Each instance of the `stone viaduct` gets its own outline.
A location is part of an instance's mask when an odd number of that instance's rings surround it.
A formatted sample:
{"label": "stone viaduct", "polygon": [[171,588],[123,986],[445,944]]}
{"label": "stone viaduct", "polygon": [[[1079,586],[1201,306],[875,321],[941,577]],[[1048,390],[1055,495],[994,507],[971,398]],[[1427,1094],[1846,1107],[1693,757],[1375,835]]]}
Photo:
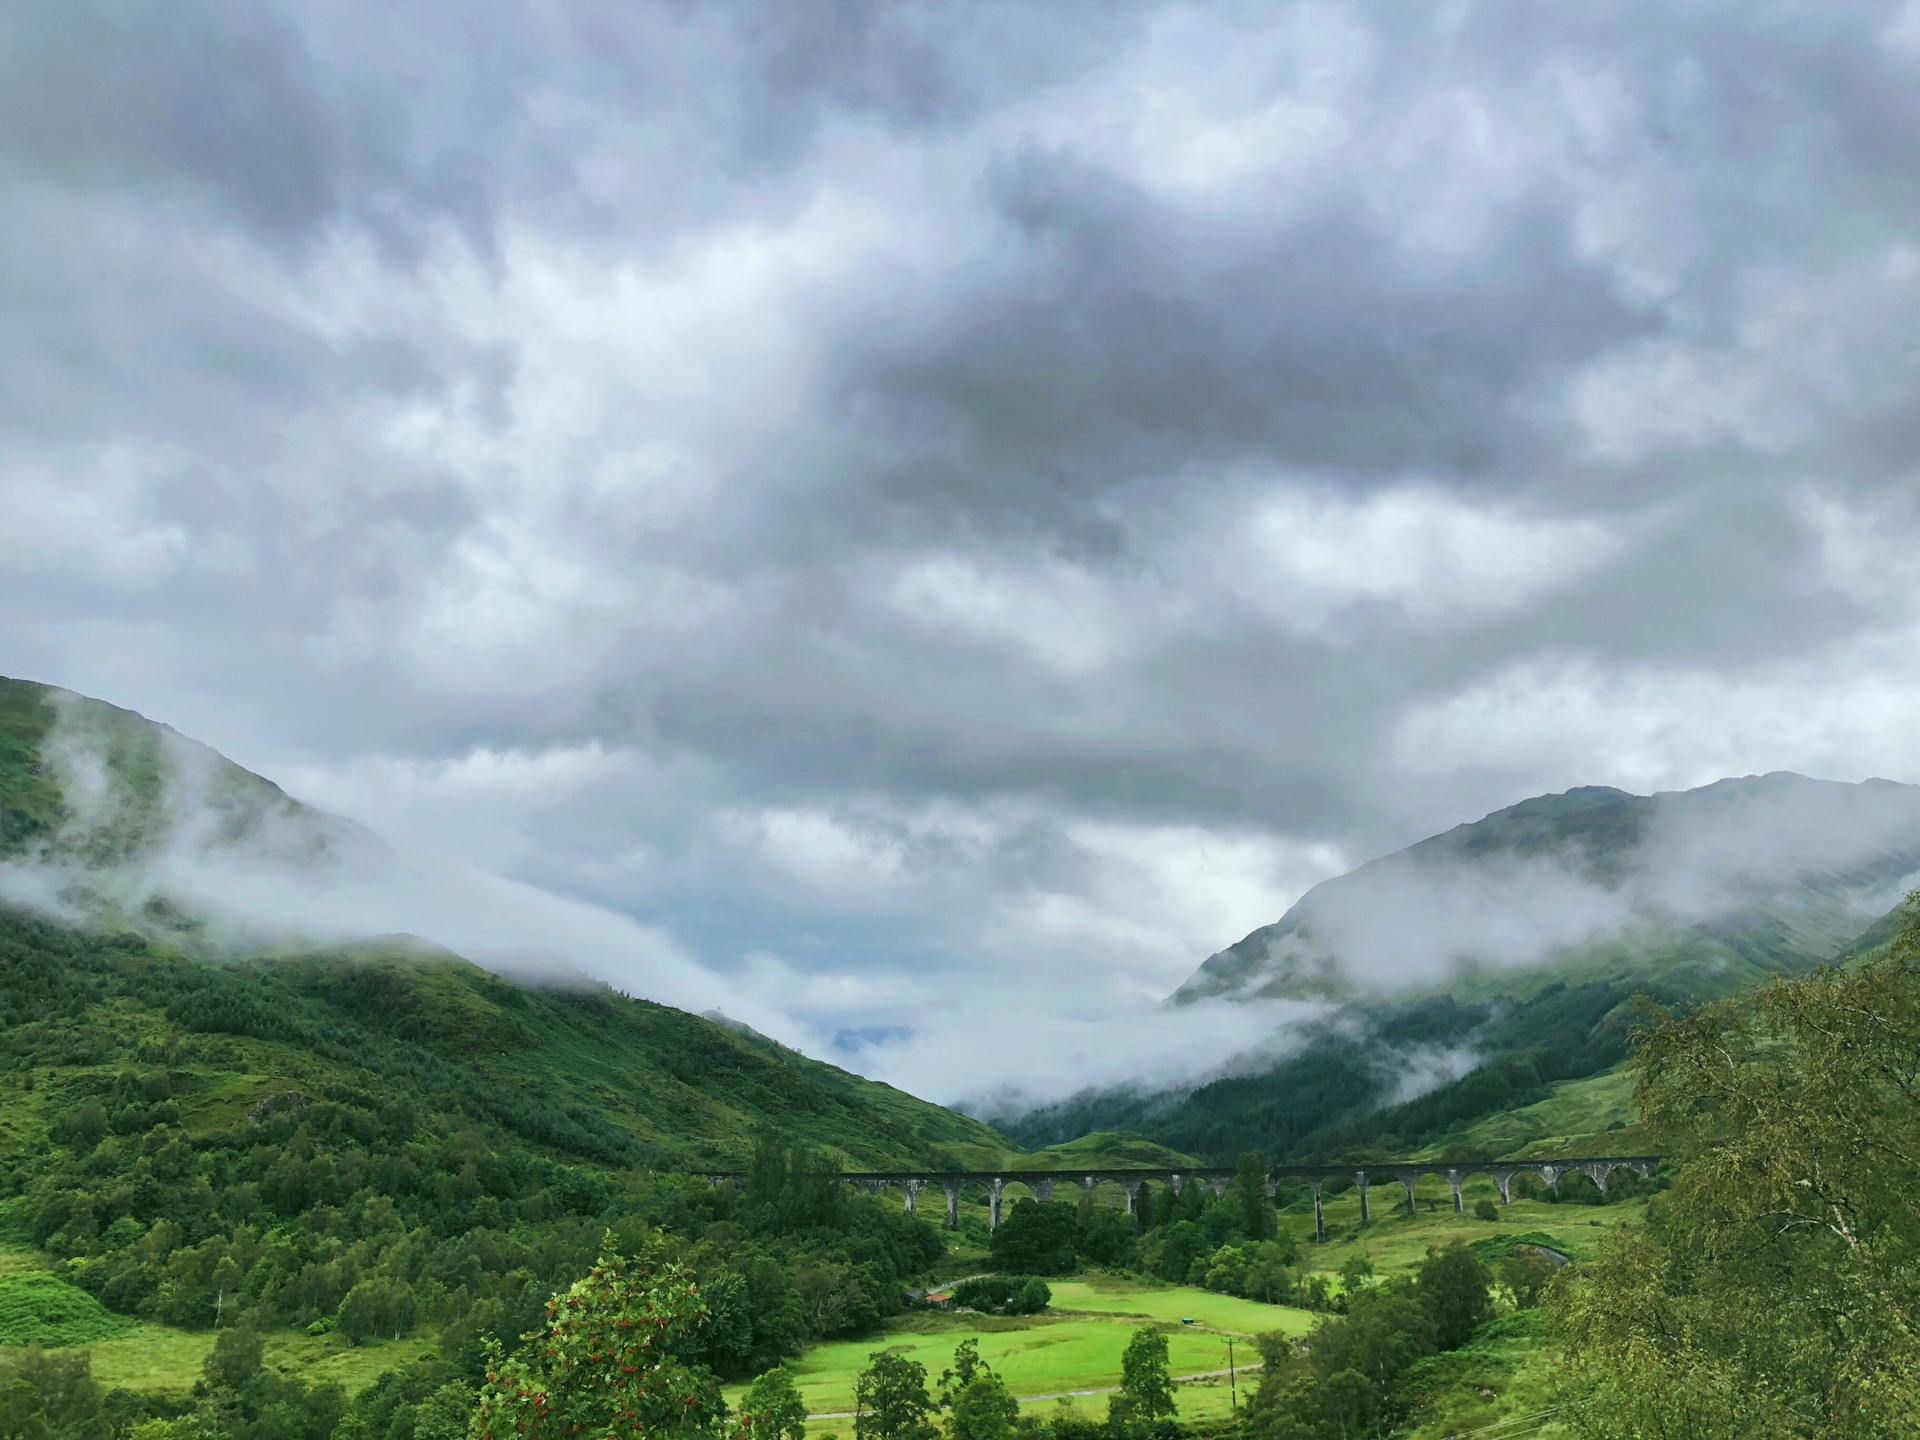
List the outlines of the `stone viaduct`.
{"label": "stone viaduct", "polygon": [[[1463,1210],[1462,1185],[1471,1174],[1485,1174],[1493,1181],[1503,1203],[1511,1203],[1511,1182],[1517,1174],[1535,1174],[1555,1190],[1564,1175],[1584,1173],[1604,1192],[1611,1172],[1624,1168],[1646,1177],[1661,1161],[1657,1156],[1612,1156],[1550,1160],[1384,1161],[1356,1165],[1274,1168],[1265,1176],[1266,1193],[1272,1198],[1281,1180],[1305,1181],[1313,1195],[1316,1240],[1325,1241],[1322,1189],[1328,1180],[1349,1179],[1358,1193],[1361,1222],[1369,1221],[1369,1185],[1398,1182],[1404,1189],[1406,1213],[1413,1215],[1415,1183],[1426,1174],[1444,1177],[1449,1184],[1455,1211]],[[1217,1195],[1224,1192],[1237,1173],[1231,1169],[1200,1168],[1188,1169],[1119,1169],[846,1172],[841,1180],[867,1193],[876,1194],[892,1185],[901,1188],[906,1211],[915,1214],[920,1191],[931,1186],[945,1194],[947,1227],[957,1227],[960,1198],[969,1185],[985,1189],[990,1228],[998,1228],[1003,1192],[1008,1185],[1022,1185],[1032,1197],[1045,1203],[1059,1184],[1074,1184],[1091,1193],[1104,1183],[1124,1187],[1127,1214],[1135,1213],[1141,1184],[1153,1180],[1179,1193],[1188,1183],[1205,1185]],[[738,1183],[746,1177],[737,1172],[705,1172],[711,1184]]]}

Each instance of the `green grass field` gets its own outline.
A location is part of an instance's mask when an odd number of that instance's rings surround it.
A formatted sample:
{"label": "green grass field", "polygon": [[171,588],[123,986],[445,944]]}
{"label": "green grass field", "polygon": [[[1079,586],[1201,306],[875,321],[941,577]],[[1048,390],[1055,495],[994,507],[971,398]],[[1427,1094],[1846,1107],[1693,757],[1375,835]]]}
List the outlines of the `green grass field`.
{"label": "green grass field", "polygon": [[[1305,1332],[1314,1320],[1304,1311],[1240,1300],[1186,1287],[1158,1286],[1106,1276],[1052,1283],[1055,1300],[1049,1314],[1018,1319],[922,1312],[903,1317],[880,1336],[815,1346],[789,1365],[819,1431],[848,1426],[838,1414],[852,1408],[854,1377],[877,1351],[892,1350],[927,1367],[931,1382],[950,1364],[954,1349],[963,1339],[977,1339],[981,1355],[1029,1405],[1049,1406],[1059,1396],[1091,1415],[1104,1415],[1104,1395],[1071,1392],[1102,1391],[1118,1384],[1122,1352],[1136,1327],[1155,1322],[1167,1331],[1172,1374],[1182,1376],[1227,1369],[1230,1356],[1240,1369],[1257,1359],[1247,1338],[1263,1331]],[[1181,1414],[1194,1418],[1227,1411],[1232,1399],[1226,1376],[1180,1386]],[[728,1398],[735,1401],[743,1387],[731,1387]]]}
{"label": "green grass field", "polygon": [[1312,1316],[1304,1310],[1269,1305],[1183,1286],[1156,1287],[1105,1275],[1095,1275],[1087,1279],[1050,1281],[1053,1311],[1114,1319],[1130,1326],[1149,1321],[1176,1324],[1191,1318],[1198,1329],[1243,1336],[1275,1331],[1300,1334],[1312,1326]]}

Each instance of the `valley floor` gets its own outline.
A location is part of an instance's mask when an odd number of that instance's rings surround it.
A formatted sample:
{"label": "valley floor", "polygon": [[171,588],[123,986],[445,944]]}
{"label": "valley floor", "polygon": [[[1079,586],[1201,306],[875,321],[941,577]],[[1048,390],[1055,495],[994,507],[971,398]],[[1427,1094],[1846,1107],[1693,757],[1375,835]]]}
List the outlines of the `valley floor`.
{"label": "valley floor", "polygon": [[[809,1436],[850,1433],[854,1378],[875,1353],[890,1350],[923,1364],[934,1382],[960,1342],[971,1337],[1029,1411],[1065,1406],[1093,1419],[1105,1416],[1105,1392],[1118,1384],[1121,1354],[1134,1327],[1156,1322],[1168,1332],[1171,1365],[1181,1419],[1209,1430],[1222,1425],[1259,1377],[1251,1337],[1266,1332],[1305,1333],[1319,1318],[1303,1309],[1267,1305],[1197,1289],[1096,1274],[1049,1282],[1054,1298],[1047,1314],[1028,1318],[918,1312],[900,1317],[879,1335],[815,1346],[790,1364],[811,1414]],[[1467,1213],[1455,1214],[1445,1185],[1418,1188],[1416,1215],[1380,1203],[1385,1192],[1374,1192],[1373,1219],[1362,1227],[1352,1192],[1327,1201],[1328,1244],[1302,1247],[1310,1269],[1333,1273],[1354,1254],[1365,1254],[1380,1277],[1415,1269],[1433,1245],[1526,1234],[1575,1259],[1590,1256],[1607,1228],[1642,1217],[1644,1203],[1590,1206],[1523,1200],[1502,1208],[1499,1221],[1481,1221],[1470,1214],[1473,1200],[1493,1194],[1491,1183],[1473,1182],[1466,1188]],[[1551,1350],[1539,1313],[1526,1312],[1499,1321],[1471,1346],[1437,1360],[1424,1380],[1430,1413],[1406,1435],[1422,1440],[1472,1433],[1493,1425],[1497,1435],[1554,1437]],[[1311,1233],[1311,1213],[1298,1207],[1281,1214],[1297,1233]],[[731,1401],[745,1388],[729,1387]]]}
{"label": "valley floor", "polygon": [[[817,1435],[850,1433],[854,1377],[876,1351],[893,1350],[925,1365],[931,1382],[950,1364],[956,1344],[971,1337],[1028,1409],[1066,1407],[1096,1419],[1105,1414],[1105,1392],[1119,1382],[1121,1354],[1134,1327],[1149,1322],[1166,1329],[1182,1419],[1211,1430],[1226,1421],[1258,1377],[1252,1337],[1264,1332],[1305,1333],[1318,1319],[1308,1311],[1130,1278],[1097,1274],[1050,1282],[1053,1298],[1048,1313],[1028,1318],[910,1311],[871,1337],[817,1345],[791,1363]],[[1308,1267],[1331,1274],[1358,1253],[1383,1277],[1417,1267],[1430,1246],[1525,1233],[1576,1259],[1591,1255],[1605,1228],[1639,1218],[1642,1203],[1593,1206],[1519,1200],[1491,1222],[1474,1218],[1470,1205],[1492,1186],[1476,1181],[1467,1188],[1468,1213],[1456,1215],[1443,1186],[1437,1195],[1422,1185],[1413,1217],[1375,1190],[1372,1221],[1362,1227],[1353,1192],[1327,1200],[1328,1244],[1302,1246]],[[1498,1435],[1555,1435],[1548,1344],[1537,1312],[1525,1312],[1495,1323],[1475,1344],[1436,1361],[1423,1386],[1431,1397],[1428,1417],[1408,1434],[1422,1440],[1498,1427]],[[214,1335],[128,1321],[118,1334],[89,1344],[95,1376],[105,1385],[182,1396],[199,1377]],[[433,1346],[425,1335],[352,1346],[341,1336],[285,1332],[268,1337],[267,1365],[311,1382],[335,1380],[352,1393]],[[39,1257],[16,1252],[0,1257],[0,1274],[41,1267]],[[1312,1216],[1298,1206],[1282,1212],[1282,1223],[1305,1235]]]}

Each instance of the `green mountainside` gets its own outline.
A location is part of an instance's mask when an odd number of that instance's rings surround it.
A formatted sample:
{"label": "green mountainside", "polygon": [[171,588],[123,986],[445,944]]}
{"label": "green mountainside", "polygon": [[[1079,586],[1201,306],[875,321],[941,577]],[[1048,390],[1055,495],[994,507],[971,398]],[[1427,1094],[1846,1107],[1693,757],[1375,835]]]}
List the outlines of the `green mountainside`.
{"label": "green mountainside", "polygon": [[1049,1145],[1089,1131],[1132,1130],[1216,1164],[1254,1147],[1282,1160],[1361,1158],[1467,1144],[1495,1144],[1502,1155],[1593,1120],[1589,1138],[1634,1120],[1628,1111],[1577,1106],[1549,1122],[1537,1110],[1571,1082],[1602,1075],[1624,1060],[1642,998],[1670,1008],[1744,992],[1769,979],[1870,952],[1898,930],[1900,898],[1920,873],[1920,788],[1878,781],[1848,786],[1777,773],[1646,798],[1596,786],[1529,800],[1372,862],[1314,888],[1280,920],[1210,958],[1171,999],[1174,1004],[1314,999],[1329,1007],[1321,1019],[1294,1032],[1282,1058],[1247,1062],[1200,1086],[1158,1093],[1129,1088],[1084,1095],[996,1123],[1023,1145]]}
{"label": "green mountainside", "polygon": [[907,1165],[996,1166],[1009,1154],[1006,1141],[984,1124],[807,1057],[743,1029],[615,992],[598,983],[517,984],[409,937],[383,937],[317,950],[279,945],[267,956],[202,945],[207,918],[165,889],[167,870],[143,863],[178,849],[263,852],[291,866],[326,864],[331,848],[367,838],[355,826],[307,807],[207,748],[126,710],[29,682],[0,679],[0,859],[11,859],[13,881],[39,882],[40,896],[63,922],[11,909],[0,916],[10,956],[1,1001],[12,1003],[39,957],[62,952],[89,957],[76,978],[87,1000],[73,1016],[76,1065],[129,1063],[111,1028],[128,1025],[149,1048],[189,1043],[193,1035],[243,1036],[256,1046],[242,1070],[208,1072],[185,1101],[184,1124],[228,1124],[254,1093],[304,1073],[384,1098],[425,1088],[444,1112],[504,1126],[528,1142],[601,1163],[738,1169],[763,1126],[861,1169]]}

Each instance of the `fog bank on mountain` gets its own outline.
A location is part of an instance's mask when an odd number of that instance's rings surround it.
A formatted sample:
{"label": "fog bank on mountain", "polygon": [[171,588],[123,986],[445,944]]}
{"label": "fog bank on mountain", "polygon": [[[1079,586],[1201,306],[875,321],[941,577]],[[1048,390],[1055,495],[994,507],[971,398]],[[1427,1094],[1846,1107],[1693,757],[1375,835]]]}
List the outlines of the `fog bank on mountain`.
{"label": "fog bank on mountain", "polygon": [[1645,797],[1598,786],[1530,799],[1314,886],[1285,916],[1208,959],[1173,997],[1181,1005],[1204,999],[1344,998],[1408,987],[1511,984],[1514,971],[1657,974],[1680,970],[1736,975],[1795,970],[1833,953],[1887,912],[1920,875],[1920,788],[1881,780],[1842,785],[1782,772]]}

